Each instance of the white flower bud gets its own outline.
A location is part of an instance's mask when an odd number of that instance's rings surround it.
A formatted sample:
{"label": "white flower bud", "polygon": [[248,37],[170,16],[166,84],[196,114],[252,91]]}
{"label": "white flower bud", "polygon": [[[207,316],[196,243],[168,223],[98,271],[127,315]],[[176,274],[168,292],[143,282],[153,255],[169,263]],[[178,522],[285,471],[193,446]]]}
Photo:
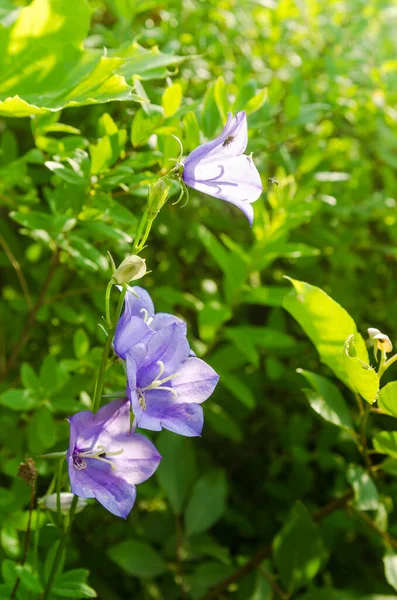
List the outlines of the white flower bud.
{"label": "white flower bud", "polygon": [[379,330],[375,328],[368,328],[368,334],[370,338],[370,342],[374,345],[374,352],[376,357],[378,349],[385,353],[391,352],[393,348],[390,338]]}
{"label": "white flower bud", "polygon": [[116,283],[121,284],[136,280],[141,278],[145,275],[146,271],[146,265],[145,260],[136,255],[130,255],[121,263],[112,276],[112,280]]}
{"label": "white flower bud", "polygon": [[[62,492],[60,495],[60,505],[62,514],[67,514],[70,510],[74,495],[74,494],[66,492]],[[47,496],[43,499],[43,503],[44,507],[54,512],[57,512],[57,495],[58,494],[54,493]],[[87,500],[83,498],[79,498],[77,504],[76,513],[81,512],[85,507],[87,503]]]}

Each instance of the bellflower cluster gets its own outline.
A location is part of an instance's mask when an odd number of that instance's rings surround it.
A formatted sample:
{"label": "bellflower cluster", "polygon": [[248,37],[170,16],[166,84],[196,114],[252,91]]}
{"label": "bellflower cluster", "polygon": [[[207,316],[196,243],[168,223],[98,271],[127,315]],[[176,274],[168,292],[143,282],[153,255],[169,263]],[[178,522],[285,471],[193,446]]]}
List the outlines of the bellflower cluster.
{"label": "bellflower cluster", "polygon": [[262,185],[260,176],[251,155],[245,155],[248,139],[248,134],[246,113],[242,111],[237,113],[234,117],[229,112],[227,122],[221,134],[216,138],[199,146],[189,154],[184,163],[182,178],[186,185],[209,195],[234,204],[245,214],[252,226],[254,214],[252,203],[258,199],[262,192]]}
{"label": "bellflower cluster", "polygon": [[[135,503],[136,485],[148,479],[158,467],[161,457],[152,443],[142,435],[135,433],[135,426],[158,432],[163,428],[184,436],[200,436],[203,426],[203,411],[201,405],[213,392],[219,378],[212,368],[192,353],[186,335],[186,323],[174,315],[155,312],[153,303],[148,293],[141,287],[128,288],[124,303],[124,310],[117,324],[114,339],[114,352],[126,363],[127,379],[127,398],[116,400],[103,407],[95,414],[90,411],[82,411],[69,418],[70,428],[70,444],[67,456],[70,483],[72,492],[81,498],[95,498],[108,510],[118,516],[126,518]],[[131,428],[131,410],[135,418]]]}

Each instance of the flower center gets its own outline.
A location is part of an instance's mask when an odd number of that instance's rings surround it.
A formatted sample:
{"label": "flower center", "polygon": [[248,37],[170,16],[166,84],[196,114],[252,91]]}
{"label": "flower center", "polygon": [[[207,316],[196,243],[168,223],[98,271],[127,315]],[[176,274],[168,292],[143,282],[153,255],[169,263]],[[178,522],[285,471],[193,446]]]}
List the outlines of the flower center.
{"label": "flower center", "polygon": [[138,400],[140,407],[144,410],[146,410],[146,404],[144,392],[153,389],[162,390],[171,392],[176,399],[177,395],[176,390],[171,387],[163,385],[166,383],[176,377],[180,375],[180,373],[176,373],[168,376],[162,379],[161,377],[165,370],[165,364],[161,361],[157,361],[157,365],[159,366],[159,372],[155,379],[147,386],[143,388],[137,388]]}
{"label": "flower center", "polygon": [[143,320],[149,327],[152,322],[154,317],[149,317],[148,311],[144,308],[143,308],[139,310],[143,315]]}
{"label": "flower center", "polygon": [[85,459],[86,458],[94,459],[109,464],[114,471],[115,467],[114,462],[107,457],[118,456],[124,452],[123,448],[117,451],[111,452],[107,452],[103,445],[98,445],[96,449],[89,450],[85,451],[75,450],[73,453],[73,465],[76,470],[82,470],[87,467],[87,463]]}

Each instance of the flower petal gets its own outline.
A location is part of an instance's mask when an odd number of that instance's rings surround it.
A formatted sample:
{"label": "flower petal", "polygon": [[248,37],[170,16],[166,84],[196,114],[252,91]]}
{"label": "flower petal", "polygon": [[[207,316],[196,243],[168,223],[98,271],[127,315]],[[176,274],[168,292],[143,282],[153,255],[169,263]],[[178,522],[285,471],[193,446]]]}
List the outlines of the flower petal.
{"label": "flower petal", "polygon": [[199,358],[189,357],[178,369],[179,376],[172,380],[172,388],[177,392],[177,403],[200,403],[206,400],[213,392],[219,380],[219,375],[209,365]]}
{"label": "flower petal", "polygon": [[243,153],[247,147],[248,135],[246,113],[243,111],[238,113],[233,118],[231,113],[228,113],[228,120],[221,134],[216,138],[199,146],[189,154],[184,163],[185,171],[184,169],[183,179],[187,178],[191,179],[197,163],[205,159],[214,160],[212,159],[227,156],[237,156]]}
{"label": "flower petal", "polygon": [[205,159],[197,164],[191,177],[184,179],[186,184],[195,189],[214,197],[233,203],[244,212],[252,223],[253,209],[248,205],[257,200],[262,192],[262,185],[259,173],[251,158],[246,155],[241,155],[236,157],[229,157],[207,162]]}
{"label": "flower petal", "polygon": [[189,355],[190,349],[184,330],[175,323],[161,329],[152,336],[147,345],[147,354],[144,360],[139,364],[138,362],[137,384],[141,389],[149,385],[155,380],[159,373],[159,361],[163,362],[165,369],[161,377],[164,378],[177,372],[179,366]]}
{"label": "flower petal", "polygon": [[175,323],[180,327],[181,327],[186,335],[187,327],[185,321],[171,314],[163,313],[156,313],[153,318],[150,324],[151,329],[157,331],[162,328],[171,325]]}
{"label": "flower petal", "polygon": [[145,411],[139,405],[133,410],[139,427],[155,431],[159,431],[164,428],[184,436],[191,437],[201,435],[204,420],[202,407],[198,404],[188,403],[181,404],[176,402],[174,397],[171,393],[160,390],[150,390],[145,393],[146,407]]}
{"label": "flower petal", "polygon": [[130,317],[135,316],[142,318],[144,317],[144,312],[147,312],[149,317],[154,316],[154,307],[153,302],[148,292],[143,288],[139,286],[130,287],[131,291],[127,291],[125,298],[125,311],[127,311]]}
{"label": "flower petal", "polygon": [[153,330],[140,317],[136,316],[129,317],[127,313],[124,312],[117,325],[114,340],[114,350],[121,358],[125,360],[128,350],[133,346],[139,343],[147,341],[153,333]]}
{"label": "flower petal", "polygon": [[87,459],[87,468],[80,470],[76,470],[73,466],[73,460],[70,456],[69,461],[69,475],[72,492],[78,496],[84,498],[95,498],[109,511],[117,516],[126,518],[131,510],[134,504],[136,496],[136,488],[122,479],[114,475],[110,465],[93,459]]}

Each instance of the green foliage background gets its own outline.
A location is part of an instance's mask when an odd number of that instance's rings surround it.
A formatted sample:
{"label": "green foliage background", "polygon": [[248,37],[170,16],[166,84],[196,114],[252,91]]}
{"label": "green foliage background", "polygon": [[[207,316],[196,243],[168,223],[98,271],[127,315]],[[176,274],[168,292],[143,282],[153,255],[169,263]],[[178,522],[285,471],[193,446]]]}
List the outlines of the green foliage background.
{"label": "green foliage background", "polygon": [[[373,370],[363,382],[357,360],[375,365],[358,333],[375,326],[397,342],[396,280],[397,106],[397,4],[391,0],[306,0],[163,0],[35,0],[25,9],[22,2],[0,0],[0,263],[3,270],[1,299],[0,394],[0,553],[3,581],[0,598],[8,598],[17,576],[21,578],[17,599],[40,598],[54,558],[60,525],[54,514],[35,505],[28,562],[21,566],[30,495],[29,486],[17,476],[19,464],[28,454],[37,462],[37,498],[53,488],[54,462],[38,458],[44,453],[64,450],[68,441],[67,415],[89,407],[105,337],[100,327],[104,309],[104,291],[111,273],[108,251],[118,264],[128,253],[151,185],[172,167],[180,149],[171,134],[181,138],[185,154],[220,131],[228,111],[247,110],[250,136],[248,147],[261,174],[266,192],[255,204],[255,223],[251,230],[242,214],[226,203],[194,193],[185,207],[168,202],[155,222],[144,257],[151,271],[142,282],[152,295],[157,311],[177,313],[188,322],[191,347],[221,374],[220,385],[205,406],[205,428],[201,439],[184,439],[165,431],[152,437],[164,458],[156,476],[138,488],[138,501],[127,522],[112,516],[94,501],[76,518],[63,575],[59,575],[52,597],[155,600],[229,598],[240,600],[392,600],[397,598],[397,521],[395,516],[397,460],[397,391],[392,382],[381,391],[376,410],[367,415],[380,383]],[[106,393],[124,389],[124,373],[113,364],[106,374]],[[354,333],[356,355],[343,344]],[[317,288],[321,288],[349,312],[353,319]],[[384,377],[392,380],[395,366]]]}

